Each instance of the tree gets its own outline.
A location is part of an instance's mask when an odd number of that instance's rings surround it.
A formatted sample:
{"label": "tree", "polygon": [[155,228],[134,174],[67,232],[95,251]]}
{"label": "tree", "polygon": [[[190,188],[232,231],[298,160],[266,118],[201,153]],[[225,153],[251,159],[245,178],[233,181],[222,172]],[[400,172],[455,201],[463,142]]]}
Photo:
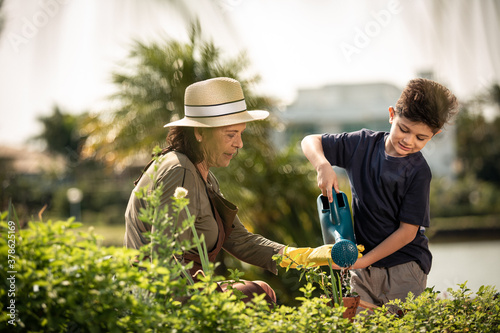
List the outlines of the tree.
{"label": "tree", "polygon": [[500,109],[500,85],[493,85],[486,93],[478,96],[472,100],[463,104],[463,109],[459,115],[457,122],[457,132],[459,133],[457,137],[458,157],[463,168],[462,172],[462,176],[469,174],[474,174],[478,179],[500,185],[500,114],[496,114],[494,119],[489,121],[484,117],[483,112],[487,106]]}
{"label": "tree", "polygon": [[71,167],[78,159],[78,149],[82,139],[78,134],[78,121],[79,117],[61,112],[60,107],[54,106],[52,115],[38,118],[43,126],[42,133],[30,139],[32,141],[39,141],[45,145],[45,150],[48,154],[27,151],[23,153],[31,166],[43,164],[43,168],[33,168],[29,171],[16,168],[14,161],[20,157],[16,156],[11,160],[2,158],[0,170],[0,181],[2,188],[0,195],[0,205],[5,208],[11,200],[22,223],[26,222],[30,216],[35,216],[41,211],[50,210],[53,206],[54,198],[68,176],[73,174]]}
{"label": "tree", "polygon": [[87,118],[87,114],[74,115],[61,111],[60,107],[54,106],[52,115],[37,118],[43,125],[42,132],[30,140],[41,142],[52,159],[61,161],[63,167],[55,171],[41,173],[32,177],[24,177],[18,174],[10,183],[9,194],[16,206],[20,205],[36,207],[40,211],[40,204],[36,205],[36,200],[48,205],[44,216],[56,216],[67,217],[71,211],[67,196],[67,190],[71,187],[75,187],[83,192],[83,199],[81,203],[82,219],[93,224],[105,223],[110,224],[123,223],[123,208],[130,194],[130,182],[129,175],[115,173],[111,170],[106,170],[102,162],[90,156],[84,159],[81,155],[81,148],[86,139],[81,130],[82,121]]}
{"label": "tree", "polygon": [[62,112],[58,106],[54,106],[52,115],[44,117],[39,117],[38,120],[42,123],[44,128],[41,134],[40,134],[31,139],[43,142],[46,146],[46,151],[52,153],[59,154],[66,157],[68,162],[73,162],[78,160],[80,147],[85,138],[80,136],[78,129],[79,117]]}
{"label": "tree", "polygon": [[[269,107],[273,101],[269,98],[253,95],[249,89],[250,85],[258,81],[258,76],[243,78],[241,74],[247,67],[249,61],[242,55],[235,59],[223,60],[219,49],[211,42],[202,41],[200,23],[191,24],[189,43],[172,40],[147,44],[137,42],[130,55],[130,66],[119,73],[113,74],[113,81],[120,90],[110,98],[119,102],[120,106],[116,110],[89,118],[83,129],[89,136],[84,148],[85,155],[95,155],[99,158],[105,158],[110,165],[125,164],[134,156],[141,154],[150,154],[155,145],[163,146],[167,132],[162,125],[183,116],[184,104],[184,90],[192,83],[214,77],[225,76],[234,78],[241,82],[249,109]],[[265,135],[261,138],[255,137],[260,149],[268,150],[270,146]],[[248,132],[260,135],[270,127],[269,123],[261,123],[258,130]]]}

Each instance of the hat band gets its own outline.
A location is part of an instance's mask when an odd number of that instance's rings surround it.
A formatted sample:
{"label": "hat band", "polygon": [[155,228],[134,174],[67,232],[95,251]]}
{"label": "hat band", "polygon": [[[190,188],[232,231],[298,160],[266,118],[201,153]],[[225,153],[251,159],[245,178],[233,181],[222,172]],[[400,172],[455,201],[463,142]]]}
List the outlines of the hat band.
{"label": "hat band", "polygon": [[185,105],[185,117],[197,118],[204,117],[202,118],[211,117],[216,117],[223,116],[235,113],[246,111],[246,105],[245,100],[241,100],[237,101],[223,104],[213,105],[203,105],[201,106]]}

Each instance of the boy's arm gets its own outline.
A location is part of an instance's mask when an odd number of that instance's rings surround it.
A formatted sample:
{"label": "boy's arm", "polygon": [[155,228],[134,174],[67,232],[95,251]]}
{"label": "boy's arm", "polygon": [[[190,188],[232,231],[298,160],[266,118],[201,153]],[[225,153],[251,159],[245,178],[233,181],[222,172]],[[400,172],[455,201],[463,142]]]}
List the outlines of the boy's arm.
{"label": "boy's arm", "polygon": [[377,261],[390,255],[403,247],[412,241],[415,237],[420,227],[421,226],[402,222],[400,222],[399,228],[381,243],[365,255],[357,260],[355,264],[350,268],[353,269],[366,268]]}
{"label": "boy's arm", "polygon": [[322,135],[308,135],[302,140],[301,145],[303,152],[306,157],[317,171],[317,176],[318,186],[321,190],[323,195],[328,197],[329,202],[333,202],[332,186],[338,194],[340,192],[336,174],[324,154],[322,143]]}

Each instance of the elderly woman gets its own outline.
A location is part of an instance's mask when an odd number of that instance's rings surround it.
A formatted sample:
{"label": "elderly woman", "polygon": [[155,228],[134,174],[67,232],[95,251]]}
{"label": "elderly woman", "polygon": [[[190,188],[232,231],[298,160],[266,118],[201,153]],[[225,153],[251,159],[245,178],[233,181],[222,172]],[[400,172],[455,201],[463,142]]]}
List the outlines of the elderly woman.
{"label": "elderly woman", "polygon": [[[152,230],[150,225],[139,220],[139,210],[144,207],[144,202],[136,197],[134,192],[143,187],[151,188],[155,186],[150,175],[156,172],[155,181],[163,183],[162,205],[169,205],[176,187],[183,187],[188,190],[189,212],[196,217],[195,224],[196,233],[204,235],[210,261],[214,261],[221,248],[242,261],[267,269],[276,275],[277,271],[276,263],[272,258],[275,254],[283,252],[285,245],[269,240],[260,235],[249,232],[240,221],[237,215],[237,207],[222,197],[218,182],[209,168],[228,166],[231,160],[243,146],[242,135],[247,122],[264,119],[270,114],[266,111],[247,111],[242,89],[238,81],[228,78],[215,78],[191,84],[185,91],[185,118],[164,125],[170,128],[167,138],[168,147],[162,151],[163,156],[157,170],[149,165],[138,181],[129,201],[125,215],[126,221],[125,246],[137,249],[149,242],[142,234]],[[272,304],[277,301],[273,290],[267,283],[260,281],[247,282],[233,286],[248,296],[245,301],[250,300],[253,294],[266,294],[265,299]],[[179,261],[186,263],[195,262],[191,274],[201,269],[200,257],[195,248],[185,252]],[[302,259],[319,262],[318,257],[311,259],[310,253],[313,249],[292,249],[304,254]],[[190,239],[192,235],[190,230],[180,235],[179,240]],[[330,253],[323,251],[323,257],[328,257]]]}

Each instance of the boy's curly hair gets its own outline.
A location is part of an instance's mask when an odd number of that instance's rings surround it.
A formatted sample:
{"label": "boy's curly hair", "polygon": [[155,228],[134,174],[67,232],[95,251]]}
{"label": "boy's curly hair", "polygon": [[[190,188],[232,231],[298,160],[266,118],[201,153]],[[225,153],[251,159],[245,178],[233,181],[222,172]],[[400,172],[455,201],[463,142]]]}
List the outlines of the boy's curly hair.
{"label": "boy's curly hair", "polygon": [[396,104],[396,112],[399,116],[403,116],[411,121],[424,123],[429,126],[435,134],[458,112],[458,104],[457,99],[449,89],[442,85],[432,80],[420,78],[410,80],[401,95]]}

